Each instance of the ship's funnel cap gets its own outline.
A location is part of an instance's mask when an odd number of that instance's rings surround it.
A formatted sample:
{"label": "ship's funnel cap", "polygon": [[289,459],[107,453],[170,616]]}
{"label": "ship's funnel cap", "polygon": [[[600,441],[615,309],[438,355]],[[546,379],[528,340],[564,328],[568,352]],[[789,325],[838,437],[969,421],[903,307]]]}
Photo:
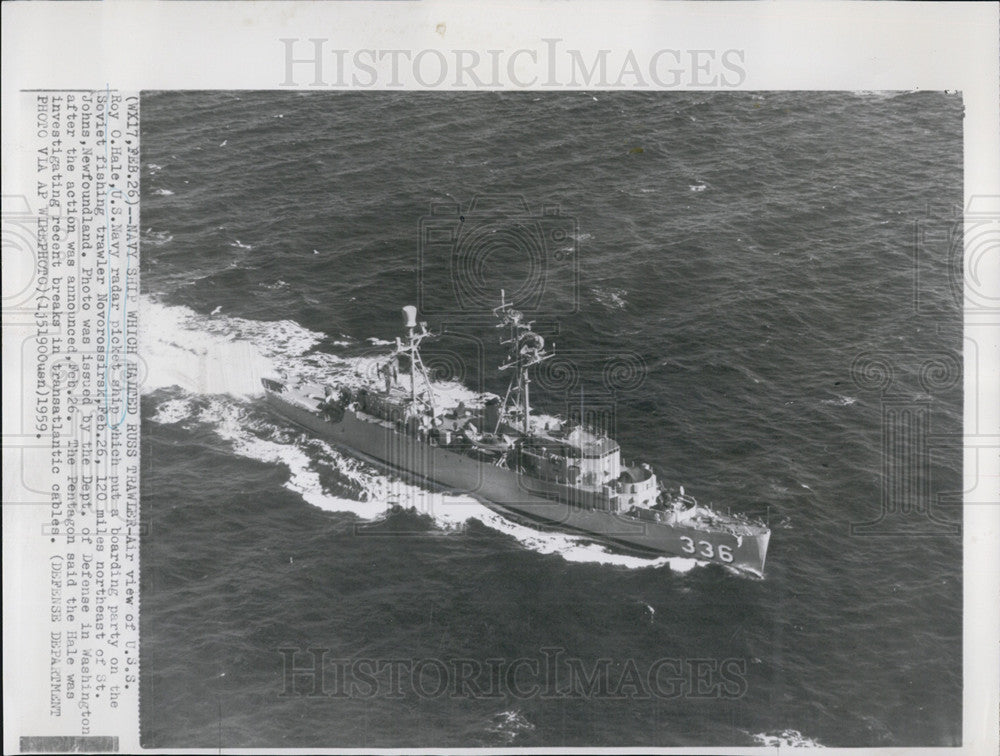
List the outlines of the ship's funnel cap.
{"label": "ship's funnel cap", "polygon": [[408,328],[414,328],[417,324],[416,319],[417,307],[409,305],[402,308],[405,321],[405,326]]}

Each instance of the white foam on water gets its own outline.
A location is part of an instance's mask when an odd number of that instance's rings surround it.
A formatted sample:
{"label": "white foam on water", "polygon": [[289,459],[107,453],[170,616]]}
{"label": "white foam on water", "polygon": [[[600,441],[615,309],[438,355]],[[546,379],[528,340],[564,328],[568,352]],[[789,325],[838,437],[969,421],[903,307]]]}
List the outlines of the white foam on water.
{"label": "white foam on water", "polygon": [[512,742],[523,732],[529,732],[535,730],[535,725],[528,721],[521,712],[515,709],[501,712],[493,716],[488,731],[497,734],[508,744]]}
{"label": "white foam on water", "polygon": [[325,489],[310,457],[302,447],[294,443],[282,443],[261,438],[250,431],[255,425],[250,421],[244,408],[224,399],[213,399],[199,415],[198,421],[210,424],[219,436],[231,442],[234,451],[239,455],[262,462],[283,464],[289,469],[290,477],[283,487],[298,494],[308,503],[326,511],[348,512],[366,520],[376,520],[385,516],[390,509],[385,502],[357,500],[334,496]]}
{"label": "white foam on water", "polygon": [[158,231],[154,232],[150,227],[142,237],[142,243],[157,246],[161,246],[168,243],[173,240],[173,236],[168,231]]}
{"label": "white foam on water", "polygon": [[192,417],[192,403],[190,399],[186,398],[180,399],[173,399],[162,402],[158,407],[156,414],[151,417],[149,421],[160,424],[175,424]]}
{"label": "white foam on water", "polygon": [[[140,302],[140,353],[146,368],[141,391],[147,393],[174,385],[193,394],[229,394],[235,396],[250,396],[262,393],[260,378],[273,371],[272,366],[252,344],[222,332],[206,332],[202,326],[208,319],[185,307],[168,307],[143,297]],[[231,319],[219,318],[223,322]]]}
{"label": "white foam on water", "polygon": [[389,506],[400,506],[430,517],[439,529],[458,532],[473,518],[493,530],[511,537],[523,547],[541,554],[555,554],[570,562],[606,564],[633,569],[662,567],[668,565],[677,572],[686,572],[701,563],[693,559],[658,557],[645,557],[615,553],[585,537],[535,528],[509,519],[471,496],[431,491],[385,475],[372,466],[344,454],[323,441],[317,440],[311,443],[321,449],[324,462],[329,461],[341,476],[349,479],[358,487],[366,500],[383,502],[377,510],[381,512]]}
{"label": "white foam on water", "polygon": [[626,308],[628,291],[622,288],[595,288],[590,290],[598,302],[606,308],[620,310]]}
{"label": "white foam on water", "polygon": [[163,188],[159,188],[155,190],[154,189],[153,194],[161,196],[170,196],[175,193],[171,190]]}
{"label": "white foam on water", "polygon": [[850,406],[856,403],[857,399],[854,397],[840,395],[836,395],[835,398],[821,400],[822,405],[823,404],[838,406]]}
{"label": "white foam on water", "polygon": [[786,729],[778,733],[774,734],[764,733],[757,733],[752,736],[757,743],[763,746],[776,748],[791,747],[820,748],[825,747],[817,741],[804,735],[798,731],[793,729]]}
{"label": "white foam on water", "polygon": [[[658,568],[668,565],[676,572],[687,572],[700,562],[691,559],[660,557],[646,557],[616,553],[584,536],[578,536],[556,531],[542,530],[510,519],[470,496],[423,494],[423,503],[426,509],[416,508],[431,516],[441,528],[456,529],[474,518],[491,529],[511,537],[522,546],[537,553],[557,555],[569,562],[603,564],[633,569]],[[406,497],[402,497],[400,504],[405,504]]]}
{"label": "white foam on water", "polygon": [[[326,337],[290,321],[257,321],[220,315],[203,316],[184,306],[169,306],[143,296],[140,303],[140,343],[147,370],[143,393],[176,386],[185,393],[180,397],[173,395],[160,403],[150,421],[164,424],[200,422],[208,425],[240,455],[266,463],[281,463],[290,470],[286,488],[299,494],[305,501],[326,511],[347,512],[366,520],[382,519],[395,505],[428,515],[439,529],[459,532],[473,519],[537,553],[557,555],[570,562],[610,565],[631,569],[660,568],[669,565],[674,572],[687,572],[703,562],[679,557],[645,557],[616,553],[586,537],[536,528],[511,520],[471,496],[431,491],[394,478],[372,464],[338,450],[320,438],[284,429],[261,418],[249,400],[262,394],[260,378],[280,372],[308,382],[358,386],[369,383],[383,355],[348,358],[310,350]],[[476,405],[486,398],[453,381],[434,384],[440,406]],[[357,499],[334,495],[323,486],[319,471],[325,467],[358,492]],[[200,395],[209,397],[196,411],[194,397]]]}

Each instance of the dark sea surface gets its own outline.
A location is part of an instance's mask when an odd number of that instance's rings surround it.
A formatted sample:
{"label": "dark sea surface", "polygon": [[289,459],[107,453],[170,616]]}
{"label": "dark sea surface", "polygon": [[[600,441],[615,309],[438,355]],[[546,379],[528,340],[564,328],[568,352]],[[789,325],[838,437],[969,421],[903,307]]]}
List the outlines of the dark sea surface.
{"label": "dark sea surface", "polygon": [[[958,745],[962,738],[962,547],[954,492],[961,489],[961,412],[961,310],[953,285],[956,263],[945,234],[962,201],[962,97],[939,93],[180,93],[148,93],[142,98],[142,329],[148,374],[143,398],[142,735],[146,747],[751,746],[755,745],[898,746]],[[467,204],[477,195],[523,195],[535,217],[552,204],[577,225],[561,246],[542,250],[543,324],[564,362],[535,388],[538,409],[555,414],[580,401],[611,406],[623,457],[640,459],[705,503],[766,517],[773,530],[765,580],[741,577],[715,566],[618,552],[588,540],[514,522],[466,497],[422,491],[296,430],[267,408],[257,378],[273,371],[349,379],[400,333],[402,304],[422,304],[431,330],[460,327],[438,351],[437,376],[454,390],[501,391],[495,328],[472,321],[482,303],[454,298],[448,252],[420,247],[420,223],[434,201]],[[543,666],[555,647],[587,671],[605,664],[610,689],[589,695],[523,695],[505,679],[495,695],[435,694],[438,663],[526,660],[511,680],[530,686],[532,659]],[[306,696],[308,679],[286,691],[281,648],[318,648],[332,660],[426,660],[393,697],[390,685],[356,686],[351,696]],[[642,677],[661,659],[677,660],[683,673],[702,661],[708,694],[642,695],[619,679],[633,665]],[[902,407],[929,420],[934,453],[892,456]],[[523,261],[498,249],[476,272],[488,287],[524,287]],[[933,507],[904,516],[889,535],[852,534],[851,525],[877,519],[885,501]],[[609,361],[620,357],[635,369],[613,395],[606,387]],[[740,684],[712,687],[712,670],[734,659]],[[904,457],[910,489],[886,488]]]}

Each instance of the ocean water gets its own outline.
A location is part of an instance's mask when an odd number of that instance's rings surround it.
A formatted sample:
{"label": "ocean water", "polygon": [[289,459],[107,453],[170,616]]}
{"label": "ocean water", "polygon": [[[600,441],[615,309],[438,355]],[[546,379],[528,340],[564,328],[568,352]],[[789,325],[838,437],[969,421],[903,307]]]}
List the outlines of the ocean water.
{"label": "ocean water", "polygon": [[[142,96],[142,304],[143,353],[142,738],[146,747],[551,746],[955,745],[961,742],[962,547],[955,494],[961,486],[961,319],[953,227],[962,199],[962,97],[943,93],[357,93],[152,92]],[[400,306],[419,303],[432,330],[450,329],[429,352],[437,379],[454,397],[501,390],[495,329],[481,319],[481,291],[501,288],[540,293],[538,322],[561,358],[534,387],[537,408],[556,415],[581,403],[605,413],[627,457],[641,459],[703,502],[768,518],[773,531],[765,579],[755,581],[700,562],[620,552],[587,539],[513,521],[466,497],[422,490],[294,429],[266,408],[258,377],[277,371],[343,381],[358,380],[401,330]],[[431,203],[467,204],[523,196],[530,223],[555,224],[565,231],[532,265],[499,243],[473,273],[453,271],[449,250],[420,244]],[[288,690],[282,650],[328,647],[330,660],[423,660],[394,697],[388,684],[354,686],[351,695],[311,695],[304,675]],[[606,669],[611,689],[577,695],[530,690],[532,660],[544,666],[554,649],[584,670]],[[525,662],[493,691],[436,690],[434,676],[463,658],[477,664]],[[673,660],[690,684],[669,697],[619,683],[631,665],[643,676],[661,660]],[[934,449],[894,456],[901,409],[927,419]],[[903,518],[906,527],[878,536],[852,533],[852,524],[876,520],[885,502],[932,506]],[[713,686],[728,659],[731,685]],[[708,670],[701,696],[691,669]],[[336,688],[332,665],[323,684]]]}

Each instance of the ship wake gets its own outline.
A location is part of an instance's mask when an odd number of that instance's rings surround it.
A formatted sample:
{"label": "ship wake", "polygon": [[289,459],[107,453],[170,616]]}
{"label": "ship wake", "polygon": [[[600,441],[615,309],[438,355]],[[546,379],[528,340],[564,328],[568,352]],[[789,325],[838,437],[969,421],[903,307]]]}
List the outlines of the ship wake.
{"label": "ship wake", "polygon": [[[202,315],[182,306],[168,306],[146,297],[141,301],[142,355],[147,369],[142,391],[158,403],[148,419],[157,424],[210,427],[237,455],[270,464],[282,464],[290,473],[284,486],[308,503],[326,511],[350,513],[369,522],[383,519],[399,508],[410,509],[431,519],[440,530],[459,533],[471,519],[514,539],[520,546],[540,554],[555,554],[570,562],[612,565],[630,569],[669,568],[685,573],[703,562],[679,557],[645,557],[615,552],[585,537],[544,530],[510,519],[470,496],[432,491],[404,481],[317,438],[276,423],[260,401],[260,378],[278,372],[300,375],[306,380],[361,385],[378,359],[364,343],[358,344],[363,354],[343,356],[312,350],[328,337],[289,321],[264,322],[218,315]],[[453,402],[475,403],[480,397],[459,384],[443,384],[441,394]]]}

